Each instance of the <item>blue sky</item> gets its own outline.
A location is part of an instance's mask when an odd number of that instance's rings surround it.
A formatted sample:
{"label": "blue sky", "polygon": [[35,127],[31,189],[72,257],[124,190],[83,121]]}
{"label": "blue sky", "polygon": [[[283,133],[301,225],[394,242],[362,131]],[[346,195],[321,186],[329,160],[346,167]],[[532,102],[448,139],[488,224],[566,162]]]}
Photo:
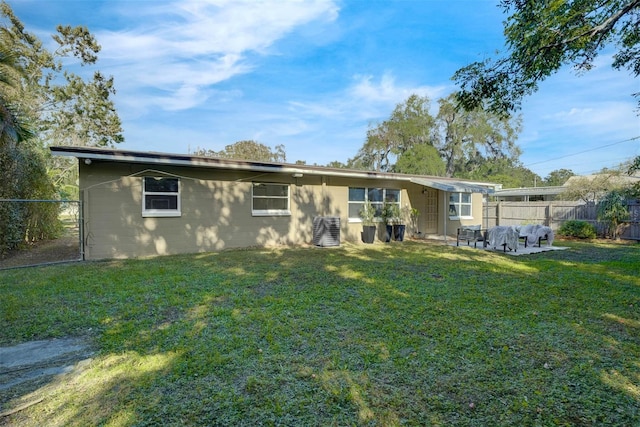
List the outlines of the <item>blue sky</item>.
{"label": "blue sky", "polygon": [[[8,2],[28,29],[48,44],[57,24],[84,25],[95,35],[103,48],[96,69],[114,77],[117,90],[114,100],[123,123],[125,142],[119,146],[124,149],[185,153],[201,148],[219,150],[237,141],[252,139],[269,146],[284,144],[288,162],[301,161],[322,165],[334,160],[343,162],[354,156],[365,140],[367,127],[388,118],[393,108],[414,93],[431,98],[435,115],[438,99],[457,90],[450,78],[456,70],[474,61],[485,59],[504,49],[502,22],[506,17],[495,0],[415,0],[393,1],[359,0],[292,1],[274,0],[256,1],[50,0],[16,0]],[[640,91],[640,80],[610,67],[612,52],[605,52],[597,59],[595,69],[579,77],[570,69],[564,69],[541,84],[539,92],[523,100],[523,129],[518,139],[522,163],[544,178],[550,171],[566,167],[581,175],[616,165],[640,153],[640,125],[636,101],[630,94]]]}

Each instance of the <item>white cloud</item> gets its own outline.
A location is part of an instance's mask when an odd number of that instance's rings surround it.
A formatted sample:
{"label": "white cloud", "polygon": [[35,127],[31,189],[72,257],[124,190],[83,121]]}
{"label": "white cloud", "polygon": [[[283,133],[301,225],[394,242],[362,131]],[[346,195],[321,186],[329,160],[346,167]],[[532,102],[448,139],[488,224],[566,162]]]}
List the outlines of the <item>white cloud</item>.
{"label": "white cloud", "polygon": [[557,110],[552,109],[548,114],[540,114],[535,122],[539,124],[543,122],[547,132],[567,131],[571,130],[576,135],[591,135],[595,137],[602,135],[634,135],[640,131],[640,122],[631,102],[602,101],[598,102],[584,101],[581,107],[566,105],[556,105],[561,109]]}
{"label": "white cloud", "polygon": [[[332,20],[337,17],[338,8],[330,1],[297,2],[287,1],[198,1],[176,3],[180,8],[178,12],[187,23],[183,30],[177,29],[178,33],[190,41],[182,44],[189,54],[206,54],[213,50],[220,52],[230,52],[261,51],[296,27],[321,18]],[[203,45],[202,41],[208,41]]]}
{"label": "white cloud", "polygon": [[357,75],[353,77],[352,84],[337,93],[332,93],[310,102],[294,100],[289,102],[289,110],[294,114],[303,115],[310,118],[321,118],[344,121],[375,121],[386,118],[390,115],[396,105],[403,102],[413,94],[430,97],[432,108],[437,109],[436,99],[444,95],[445,86],[415,86],[398,84],[394,75],[387,71],[377,80],[371,75]]}
{"label": "white cloud", "polygon": [[446,87],[442,86],[430,87],[431,86],[408,87],[402,87],[397,85],[394,77],[391,73],[387,72],[381,76],[379,81],[375,82],[373,76],[369,75],[358,75],[354,76],[355,84],[349,89],[348,94],[355,99],[362,102],[370,102],[384,104],[397,104],[407,99],[410,95],[415,94],[422,96],[428,96],[432,101],[443,95]]}
{"label": "white cloud", "polygon": [[[315,21],[329,22],[337,18],[338,8],[332,1],[319,0],[310,2],[284,1],[213,1],[194,0],[185,2],[163,3],[135,3],[135,13],[145,17],[139,26],[119,32],[106,32],[97,34],[102,45],[101,60],[115,77],[124,96],[140,97],[142,89],[158,89],[165,92],[166,96],[150,96],[147,103],[168,110],[192,107],[207,101],[206,88],[231,78],[236,75],[249,72],[255,67],[249,56],[270,54],[269,49],[276,42],[299,27]],[[195,94],[191,102],[186,102],[186,94]],[[121,13],[131,14],[132,5]]]}
{"label": "white cloud", "polygon": [[589,108],[577,108],[573,107],[568,111],[563,111],[555,113],[551,117],[562,120],[569,118],[579,117],[583,118],[584,117],[589,116],[593,113],[593,109]]}
{"label": "white cloud", "polygon": [[380,79],[379,83],[372,82],[374,76],[368,75],[358,75],[354,76],[355,85],[353,85],[349,91],[352,97],[364,101],[377,102],[381,102],[385,103],[392,102],[398,98],[399,92],[403,92],[403,90],[399,90],[395,85],[395,80],[393,76],[386,72]]}

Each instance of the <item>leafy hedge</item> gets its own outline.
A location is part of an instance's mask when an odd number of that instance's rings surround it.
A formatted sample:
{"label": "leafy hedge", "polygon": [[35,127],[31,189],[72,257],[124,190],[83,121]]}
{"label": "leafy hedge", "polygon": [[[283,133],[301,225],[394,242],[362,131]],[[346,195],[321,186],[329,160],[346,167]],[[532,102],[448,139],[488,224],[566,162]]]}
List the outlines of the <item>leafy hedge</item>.
{"label": "leafy hedge", "polygon": [[[50,200],[54,198],[54,188],[47,174],[43,156],[35,149],[25,144],[12,146],[8,144],[0,148],[0,199],[43,200]],[[60,208],[60,203],[44,202],[26,202],[4,201],[0,203],[0,255],[17,248],[26,243],[56,238],[61,230],[61,226],[58,216]]]}
{"label": "leafy hedge", "polygon": [[583,239],[592,239],[596,238],[596,232],[595,227],[591,224],[585,221],[577,220],[570,220],[562,224],[562,225],[558,231],[558,234],[565,237],[571,237]]}

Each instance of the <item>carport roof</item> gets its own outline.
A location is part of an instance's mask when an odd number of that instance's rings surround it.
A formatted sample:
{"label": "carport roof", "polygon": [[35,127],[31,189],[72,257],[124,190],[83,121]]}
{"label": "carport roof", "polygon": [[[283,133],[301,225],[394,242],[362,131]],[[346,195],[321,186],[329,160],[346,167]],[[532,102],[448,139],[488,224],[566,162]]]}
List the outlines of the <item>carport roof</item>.
{"label": "carport roof", "polygon": [[410,178],[411,182],[428,187],[437,189],[442,191],[449,192],[475,193],[488,194],[494,193],[494,189],[476,183],[443,178]]}

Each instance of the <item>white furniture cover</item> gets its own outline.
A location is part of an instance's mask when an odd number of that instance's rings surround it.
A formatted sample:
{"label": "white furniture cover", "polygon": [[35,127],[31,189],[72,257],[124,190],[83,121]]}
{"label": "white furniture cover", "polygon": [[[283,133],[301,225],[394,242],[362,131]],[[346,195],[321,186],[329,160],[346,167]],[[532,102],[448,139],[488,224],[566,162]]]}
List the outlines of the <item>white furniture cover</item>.
{"label": "white furniture cover", "polygon": [[519,238],[519,235],[515,228],[510,226],[496,226],[489,229],[487,235],[487,240],[490,247],[496,248],[499,246],[507,245],[505,249],[507,248],[511,250],[517,250]]}
{"label": "white furniture cover", "polygon": [[553,244],[554,236],[553,230],[550,227],[537,224],[531,224],[520,227],[519,232],[519,236],[527,238],[527,244],[532,245],[536,244],[540,238],[547,240],[547,246],[551,246]]}

